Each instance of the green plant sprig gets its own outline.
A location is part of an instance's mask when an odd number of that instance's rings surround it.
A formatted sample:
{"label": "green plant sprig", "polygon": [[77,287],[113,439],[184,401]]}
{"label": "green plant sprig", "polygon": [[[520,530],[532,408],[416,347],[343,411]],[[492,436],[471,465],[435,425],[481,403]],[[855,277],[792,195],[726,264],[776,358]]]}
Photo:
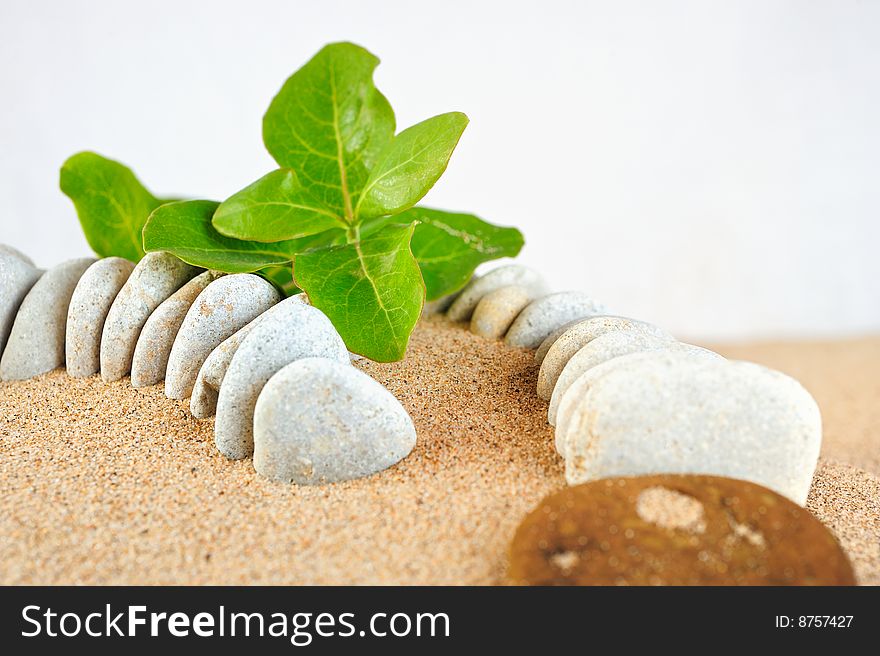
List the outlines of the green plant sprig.
{"label": "green plant sprig", "polygon": [[119,255],[136,260],[149,251],[169,251],[192,265],[228,272],[259,272],[289,294],[304,289],[312,303],[327,314],[351,351],[380,362],[402,359],[424,302],[451,293],[463,286],[481,262],[518,254],[524,242],[518,229],[493,226],[470,214],[453,213],[415,206],[441,176],[469,120],[463,113],[451,112],[432,117],[397,133],[393,110],[371,79],[379,60],[365,49],[350,43],[329,44],[287,80],[263,117],[263,140],[279,167],[220,203],[204,200],[169,202],[153,197],[126,166],[90,152],[71,157],[61,169],[61,188],[74,202],[89,244],[100,256]]}

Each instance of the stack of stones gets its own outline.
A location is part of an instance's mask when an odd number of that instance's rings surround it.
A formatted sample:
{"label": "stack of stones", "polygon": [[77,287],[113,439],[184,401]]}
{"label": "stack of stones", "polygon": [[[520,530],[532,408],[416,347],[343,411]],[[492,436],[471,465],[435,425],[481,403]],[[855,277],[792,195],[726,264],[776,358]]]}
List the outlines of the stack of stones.
{"label": "stack of stones", "polygon": [[676,341],[666,330],[640,320],[612,315],[602,304],[582,292],[550,293],[540,274],[523,266],[507,264],[472,280],[460,293],[435,303],[433,307],[455,321],[469,321],[472,333],[503,340],[512,346],[534,349],[539,371],[536,394],[549,402],[548,420],[555,428],[556,449],[565,461],[565,478],[570,485],[614,477],[660,474],[703,474],[744,480],[762,485],[804,506],[821,445],[821,418],[816,402],[798,382],[783,374],[752,363],[730,361],[706,349]]}
{"label": "stack of stones", "polygon": [[0,245],[0,380],[23,380],[65,365],[70,376],[86,377],[98,374],[108,383],[129,375],[136,389],[164,382],[165,395],[172,399],[190,399],[191,414],[203,420],[215,415],[215,444],[227,459],[253,458],[257,472],[272,479],[303,484],[330,483],[370,475],[391,466],[409,454],[416,441],[415,427],[406,411],[386,388],[350,365],[350,353],[327,317],[300,295],[283,300],[274,286],[255,274],[225,274],[197,269],[167,253],[149,253],[137,264],[121,258],[73,259],[46,271],[38,270],[30,259],[13,248]]}

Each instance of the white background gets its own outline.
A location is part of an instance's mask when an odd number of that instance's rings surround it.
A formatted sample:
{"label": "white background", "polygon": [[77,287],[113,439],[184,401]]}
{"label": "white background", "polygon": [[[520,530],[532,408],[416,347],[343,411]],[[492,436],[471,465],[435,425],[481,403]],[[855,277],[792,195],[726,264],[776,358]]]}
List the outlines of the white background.
{"label": "white background", "polygon": [[464,110],[472,120],[445,176],[425,200],[432,206],[472,211],[493,222],[519,226],[528,240],[521,259],[545,272],[555,287],[588,290],[618,312],[656,321],[686,338],[738,338],[847,334],[880,330],[880,3],[850,0],[619,2],[339,1],[145,2],[0,0],[0,240],[20,247],[45,266],[88,251],[69,201],[57,189],[57,169],[68,155],[87,148],[128,163],[156,194],[222,199],[274,167],[260,140],[260,116],[284,80],[326,42],[352,39],[382,57],[376,83],[392,102],[401,127],[446,110]]}

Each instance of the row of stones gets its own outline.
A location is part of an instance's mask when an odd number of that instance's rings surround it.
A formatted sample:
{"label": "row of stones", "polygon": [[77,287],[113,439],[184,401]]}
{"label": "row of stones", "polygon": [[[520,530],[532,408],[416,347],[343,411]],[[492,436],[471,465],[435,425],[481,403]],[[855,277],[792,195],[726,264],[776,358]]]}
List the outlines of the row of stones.
{"label": "row of stones", "polygon": [[121,258],[73,259],[44,272],[18,250],[2,246],[0,257],[0,380],[23,380],[65,365],[70,376],[87,377],[98,373],[108,383],[130,374],[134,388],[164,383],[165,395],[172,399],[190,399],[191,414],[202,420],[217,414],[214,426],[216,448],[229,459],[253,457],[255,470],[271,479],[307,484],[334,482],[369,475],[395,464],[412,450],[416,437],[412,420],[394,396],[376,381],[350,365],[350,355],[328,318],[301,294],[284,300],[271,284],[254,274],[229,274],[199,270],[166,253],[149,253],[137,264]]}
{"label": "row of stones", "polygon": [[520,265],[507,265],[474,279],[457,295],[435,304],[452,320],[469,322],[473,333],[505,340],[509,345],[534,349],[538,370],[537,395],[548,402],[548,420],[555,428],[556,449],[565,461],[567,482],[572,485],[610,477],[656,474],[707,474],[753,481],[804,505],[821,447],[821,415],[813,398],[798,382],[781,373],[752,363],[729,361],[712,351],[676,341],[668,332],[650,323],[608,314],[604,306],[581,292],[548,293],[540,274]]}

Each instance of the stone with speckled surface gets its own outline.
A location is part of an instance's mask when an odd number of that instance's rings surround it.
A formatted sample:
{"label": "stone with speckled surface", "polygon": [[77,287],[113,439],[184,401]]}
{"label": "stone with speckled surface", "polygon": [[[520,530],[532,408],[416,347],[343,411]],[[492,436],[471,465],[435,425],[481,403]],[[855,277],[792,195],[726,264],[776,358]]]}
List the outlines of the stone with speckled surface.
{"label": "stone with speckled surface", "polygon": [[537,348],[548,335],[565,324],[577,319],[607,314],[605,306],[585,293],[573,291],[555,293],[539,298],[528,305],[518,316],[506,334],[505,341],[508,345],[523,348]]}
{"label": "stone with speckled surface", "polygon": [[290,298],[276,305],[276,310],[259,322],[242,341],[228,366],[219,392],[215,422],[215,444],[221,453],[231,459],[243,459],[253,454],[253,415],[258,396],[264,385],[278,370],[296,360],[308,357],[324,357],[348,365],[350,360],[344,343],[330,321],[323,312],[294,298]]}
{"label": "stone with speckled surface", "polygon": [[169,356],[176,337],[188,311],[198,296],[212,282],[224,274],[216,271],[204,271],[186,283],[158,306],[152,313],[143,327],[137,341],[132,361],[131,374],[131,383],[136,388],[146,387],[160,383],[165,378]]}
{"label": "stone with speckled surface", "polygon": [[258,473],[273,480],[304,485],[318,485],[366,477],[390,467],[408,455],[416,444],[416,430],[410,417],[398,400],[382,385],[363,372],[335,361],[323,358],[304,358],[285,366],[267,382],[257,400],[254,417],[254,467]]}
{"label": "stone with speckled surface", "polygon": [[116,257],[108,257],[99,260],[90,266],[80,278],[72,295],[67,316],[65,346],[65,356],[67,373],[73,377],[88,377],[100,371],[100,347],[103,327],[108,313],[113,302],[134,268],[135,264],[127,259]]}
{"label": "stone with speckled surface", "polygon": [[465,321],[470,319],[478,303],[486,294],[503,287],[515,285],[528,289],[532,296],[536,297],[546,293],[548,288],[542,276],[535,271],[522,265],[512,264],[498,267],[480,276],[476,276],[465,286],[454,300],[447,311],[447,317],[454,321]]}
{"label": "stone with speckled surface", "polygon": [[67,261],[52,268],[40,277],[21,302],[0,361],[0,380],[23,380],[52,370],[64,364],[66,327],[69,304],[76,285],[82,275],[95,260],[91,258],[80,258]]}
{"label": "stone with speckled surface", "polygon": [[661,473],[684,474],[700,473],[745,480],[764,486],[804,506],[819,454],[822,432],[821,412],[811,395],[795,380],[779,372],[752,363],[694,358],[683,353],[659,352],[628,366],[612,368],[594,381],[578,403],[579,412],[570,419],[565,476],[570,485],[603,478]]}
{"label": "stone with speckled surface", "polygon": [[618,316],[599,316],[576,322],[561,334],[547,350],[540,364],[537,386],[538,397],[546,400],[550,398],[561,371],[574,354],[593,339],[614,331],[629,331],[671,341],[673,337],[666,331],[652,324]]}
{"label": "stone with speckled surface", "polygon": [[169,357],[165,380],[165,395],[173,399],[187,399],[192,392],[200,367],[211,352],[225,340],[280,301],[281,297],[274,285],[257,275],[243,273],[224,276],[209,284],[190,307],[176,337]]}
{"label": "stone with speckled surface", "polygon": [[33,265],[32,261],[15,249],[1,244],[3,248],[0,252],[0,355],[3,352],[17,313],[22,302],[26,295],[44,272]]}
{"label": "stone with speckled surface", "polygon": [[148,318],[160,304],[201,271],[167,252],[152,252],[146,254],[136,266],[114,301],[106,318],[102,334],[100,358],[102,379],[108,382],[119,380],[130,372],[134,353],[139,335]]}
{"label": "stone with speckled surface", "polygon": [[653,335],[632,331],[612,331],[599,336],[587,343],[573,355],[562,369],[556,381],[549,400],[548,411],[548,422],[552,425],[556,425],[556,416],[559,405],[566,392],[577,379],[588,370],[612,359],[634,353],[652,351],[684,352],[693,354],[704,355],[709,358],[721,359],[721,356],[704,348]]}

